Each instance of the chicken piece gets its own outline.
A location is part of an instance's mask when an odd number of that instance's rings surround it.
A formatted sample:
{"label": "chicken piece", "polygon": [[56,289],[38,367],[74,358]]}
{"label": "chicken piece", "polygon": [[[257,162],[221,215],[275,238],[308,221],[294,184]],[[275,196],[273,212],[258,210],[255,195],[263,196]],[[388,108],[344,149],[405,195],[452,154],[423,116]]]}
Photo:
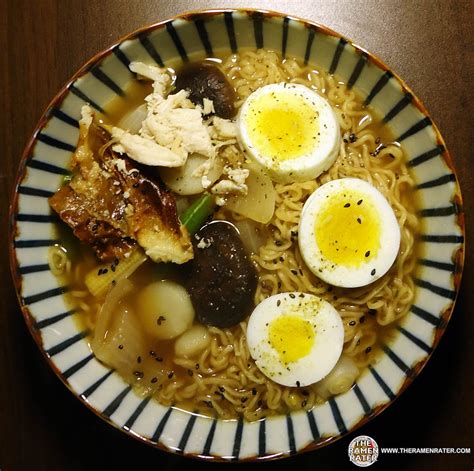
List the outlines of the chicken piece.
{"label": "chicken piece", "polygon": [[184,153],[179,154],[173,151],[168,148],[157,143],[153,140],[145,138],[139,135],[129,133],[117,127],[113,127],[111,135],[114,140],[119,143],[113,146],[113,150],[120,154],[124,154],[136,161],[145,165],[152,166],[178,167],[183,165],[186,161],[187,155]]}
{"label": "chicken piece", "polygon": [[154,91],[155,96],[164,97],[165,93],[169,89],[171,82],[171,78],[166,69],[162,69],[158,67],[146,64],[139,62],[134,61],[130,63],[129,67],[131,71],[144,78],[153,81]]}
{"label": "chicken piece", "polygon": [[215,139],[236,139],[238,131],[237,125],[235,122],[217,117],[216,115],[213,119],[213,126],[215,134]]}
{"label": "chicken piece", "polygon": [[176,94],[170,95],[165,99],[158,93],[154,93],[147,97],[148,114],[142,124],[140,135],[134,135],[114,126],[111,134],[116,142],[112,150],[122,154],[126,153],[132,159],[145,165],[156,166],[175,167],[184,165],[189,154],[196,153],[209,157],[214,156],[215,152],[207,126],[203,122],[202,114],[203,110],[199,107],[195,107],[187,98],[187,92],[182,91]]}
{"label": "chicken piece", "polygon": [[207,98],[203,98],[202,114],[205,115],[207,115],[215,113],[215,110],[213,101]]}
{"label": "chicken piece", "polygon": [[187,154],[195,152],[209,157],[214,154],[211,140],[207,127],[203,122],[202,113],[203,110],[194,106],[191,101],[187,98],[188,92],[183,90],[175,94],[170,95],[164,100],[159,103],[155,103],[149,107],[149,113],[142,126],[141,135],[152,138],[159,144],[165,146],[171,146],[175,139],[179,138],[179,148],[183,149]]}
{"label": "chicken piece", "polygon": [[226,195],[247,194],[248,188],[245,182],[249,175],[249,170],[242,168],[233,168],[226,166],[224,169],[224,175],[228,178],[221,180],[212,187],[211,192],[217,195]]}

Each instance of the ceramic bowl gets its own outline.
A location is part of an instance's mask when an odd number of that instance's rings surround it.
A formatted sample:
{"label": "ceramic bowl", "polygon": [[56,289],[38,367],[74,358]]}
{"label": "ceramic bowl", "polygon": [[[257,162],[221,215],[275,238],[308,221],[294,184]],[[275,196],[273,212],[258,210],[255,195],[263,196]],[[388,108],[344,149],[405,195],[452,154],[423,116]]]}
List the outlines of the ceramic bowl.
{"label": "ceramic bowl", "polygon": [[[18,172],[10,213],[11,268],[22,310],[28,327],[51,367],[72,392],[89,408],[106,421],[130,435],[162,449],[198,457],[220,460],[243,460],[281,457],[321,447],[360,427],[390,405],[413,380],[424,366],[441,338],[451,315],[459,287],[463,261],[464,228],[461,195],[451,159],[440,134],[424,107],[401,79],[376,57],[324,26],[274,12],[247,10],[216,10],[187,14],[136,31],[89,60],[61,90],[47,108],[25,150]],[[416,181],[420,204],[419,217],[423,219],[414,304],[397,328],[394,340],[383,348],[383,356],[365,370],[350,390],[309,411],[300,411],[251,423],[241,420],[222,420],[194,415],[139,397],[121,377],[94,357],[86,340],[87,332],[80,330],[63,296],[69,287],[60,285],[49,269],[47,261],[48,248],[56,242],[53,229],[58,220],[50,210],[47,199],[60,185],[77,142],[80,109],[86,102],[100,112],[136,78],[127,67],[134,60],[163,66],[219,53],[262,47],[299,58],[337,75],[379,112],[405,150],[409,167]]]}

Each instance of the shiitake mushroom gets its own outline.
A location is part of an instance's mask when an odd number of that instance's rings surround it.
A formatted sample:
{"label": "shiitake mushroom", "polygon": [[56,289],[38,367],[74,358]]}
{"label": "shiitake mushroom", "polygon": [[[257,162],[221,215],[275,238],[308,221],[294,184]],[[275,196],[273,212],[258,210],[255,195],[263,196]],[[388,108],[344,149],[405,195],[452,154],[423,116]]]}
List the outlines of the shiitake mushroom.
{"label": "shiitake mushroom", "polygon": [[175,84],[177,90],[187,90],[190,92],[189,99],[195,104],[203,105],[203,99],[206,98],[213,101],[215,113],[219,117],[228,119],[233,117],[236,112],[234,104],[236,98],[235,91],[221,70],[216,66],[208,62],[201,61],[187,64],[177,72]]}
{"label": "shiitake mushroom", "polygon": [[248,256],[235,226],[225,221],[214,221],[201,228],[193,238],[194,250],[194,257],[187,285],[198,321],[203,324],[224,328],[233,326],[245,319],[251,313],[257,282],[257,273]]}

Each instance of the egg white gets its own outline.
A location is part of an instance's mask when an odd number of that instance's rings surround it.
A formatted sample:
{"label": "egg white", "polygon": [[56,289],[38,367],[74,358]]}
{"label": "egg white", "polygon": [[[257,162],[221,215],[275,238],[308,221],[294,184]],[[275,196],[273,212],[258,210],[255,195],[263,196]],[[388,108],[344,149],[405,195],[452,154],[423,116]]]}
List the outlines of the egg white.
{"label": "egg white", "polygon": [[[385,197],[371,184],[363,180],[355,178],[345,178],[328,182],[317,189],[307,200],[302,211],[299,227],[299,247],[303,258],[306,264],[313,273],[326,282],[335,286],[351,288],[364,286],[373,282],[385,274],[393,264],[397,256],[400,245],[400,229],[395,214]],[[321,224],[321,209],[329,198],[351,197],[351,194],[363,195],[362,199],[370,204],[375,210],[379,223],[380,232],[378,252],[375,257],[361,263],[357,266],[348,266],[336,263],[326,257],[318,245],[315,233],[317,224]],[[333,237],[337,241],[338,234],[328,234],[328,237]]]}
{"label": "egg white", "polygon": [[[249,96],[241,107],[238,119],[239,139],[248,156],[266,169],[273,180],[281,183],[304,182],[315,178],[328,169],[334,162],[338,154],[340,145],[340,128],[335,114],[327,100],[306,86],[298,84],[281,83],[268,85],[258,89]],[[317,114],[319,123],[319,130],[311,137],[313,143],[309,151],[301,155],[289,158],[282,156],[273,156],[263,153],[252,140],[249,130],[249,115],[259,112],[258,107],[258,101],[263,95],[272,96],[276,100],[288,94],[299,98],[303,98],[305,103]],[[260,134],[265,131],[256,129]]]}
{"label": "egg white", "polygon": [[[344,337],[344,331],[341,317],[333,306],[319,297],[309,294],[297,292],[276,294],[259,303],[250,317],[247,329],[247,340],[250,353],[257,366],[265,375],[278,384],[295,387],[310,385],[324,378],[334,367],[342,352]],[[270,343],[269,325],[277,318],[288,314],[299,317],[309,322],[313,328],[314,335],[314,341],[308,354],[297,360],[289,363],[284,363],[281,359],[279,353]]]}

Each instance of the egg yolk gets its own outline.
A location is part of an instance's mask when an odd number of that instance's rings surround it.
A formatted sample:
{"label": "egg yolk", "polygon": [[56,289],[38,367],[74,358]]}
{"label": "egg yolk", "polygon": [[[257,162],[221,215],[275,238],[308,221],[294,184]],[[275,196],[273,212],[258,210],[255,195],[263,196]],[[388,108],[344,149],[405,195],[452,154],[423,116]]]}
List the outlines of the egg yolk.
{"label": "egg yolk", "polygon": [[317,244],[323,257],[330,263],[350,267],[357,267],[375,258],[380,247],[381,223],[378,211],[367,195],[351,191],[350,193],[343,191],[327,198],[322,205],[320,210],[317,214],[315,225],[315,235]]}
{"label": "egg yolk", "polygon": [[298,316],[290,315],[283,315],[273,320],[269,326],[269,340],[272,347],[277,351],[282,362],[287,363],[295,362],[309,354],[313,346],[315,334],[312,326],[310,322]]}
{"label": "egg yolk", "polygon": [[252,144],[262,156],[271,158],[275,162],[287,160],[307,154],[314,149],[317,140],[319,125],[319,113],[311,105],[307,98],[296,93],[286,92],[274,92],[257,97],[247,111],[246,122],[249,137]]}

